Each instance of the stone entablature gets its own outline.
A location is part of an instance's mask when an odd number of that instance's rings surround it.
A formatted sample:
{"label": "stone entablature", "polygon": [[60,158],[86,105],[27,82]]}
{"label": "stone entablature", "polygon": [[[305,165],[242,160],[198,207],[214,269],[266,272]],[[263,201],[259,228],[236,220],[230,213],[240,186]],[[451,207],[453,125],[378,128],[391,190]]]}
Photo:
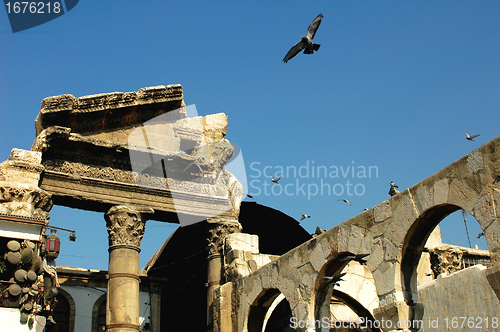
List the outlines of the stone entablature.
{"label": "stone entablature", "polygon": [[146,87],[136,92],[101,94],[76,98],[70,94],[45,98],[36,122],[37,136],[31,150],[41,153],[41,165],[43,169],[38,186],[52,194],[56,204],[102,212],[106,212],[114,205],[148,206],[156,210],[152,219],[177,223],[177,216],[194,216],[200,220],[218,215],[237,220],[243,187],[224,167],[234,154],[234,147],[225,137],[227,130],[227,116],[222,113],[188,118],[181,85]]}

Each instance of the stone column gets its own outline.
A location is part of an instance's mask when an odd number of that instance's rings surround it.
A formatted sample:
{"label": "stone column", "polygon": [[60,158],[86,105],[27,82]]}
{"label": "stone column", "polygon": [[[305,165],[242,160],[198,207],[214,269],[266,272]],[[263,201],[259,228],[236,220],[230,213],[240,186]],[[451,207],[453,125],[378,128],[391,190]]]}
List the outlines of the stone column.
{"label": "stone column", "polygon": [[207,331],[218,331],[218,326],[214,326],[214,315],[218,317],[218,313],[214,312],[214,293],[220,286],[223,274],[222,267],[223,263],[222,256],[222,252],[224,240],[228,234],[241,232],[241,224],[236,220],[219,217],[207,219],[208,227],[208,241],[209,253],[207,258],[208,262],[207,298]]}
{"label": "stone column", "polygon": [[109,242],[109,273],[106,313],[106,330],[113,332],[135,332],[140,331],[139,322],[139,259],[140,245],[145,229],[145,224],[147,219],[145,215],[154,213],[153,209],[144,207],[124,206],[113,206],[105,215],[107,226]]}

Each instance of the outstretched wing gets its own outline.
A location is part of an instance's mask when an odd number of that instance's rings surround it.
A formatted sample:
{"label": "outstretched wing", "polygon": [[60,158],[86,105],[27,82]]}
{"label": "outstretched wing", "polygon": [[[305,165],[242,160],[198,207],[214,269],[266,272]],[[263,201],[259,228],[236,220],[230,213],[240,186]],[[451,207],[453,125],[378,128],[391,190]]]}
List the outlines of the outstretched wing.
{"label": "outstretched wing", "polygon": [[307,32],[307,37],[310,37],[308,38],[313,39],[318,28],[319,28],[321,21],[324,16],[324,15],[320,13],[313,21],[310,25]]}
{"label": "outstretched wing", "polygon": [[302,41],[293,46],[288,52],[285,57],[284,56],[283,62],[286,63],[295,56],[303,49],[306,47]]}

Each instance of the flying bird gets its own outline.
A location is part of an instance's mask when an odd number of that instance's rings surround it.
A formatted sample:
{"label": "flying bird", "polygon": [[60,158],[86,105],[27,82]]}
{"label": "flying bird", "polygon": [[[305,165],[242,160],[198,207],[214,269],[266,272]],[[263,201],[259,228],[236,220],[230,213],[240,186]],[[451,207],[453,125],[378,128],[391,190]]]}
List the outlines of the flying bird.
{"label": "flying bird", "polygon": [[328,279],[328,281],[326,281],[334,286],[339,286],[338,282],[343,281],[345,281],[341,278],[347,274],[345,273],[341,273],[343,274],[336,274],[332,276],[323,276],[322,278]]}
{"label": "flying bird", "polygon": [[246,193],[243,194],[246,195],[248,198],[256,200],[253,195]]}
{"label": "flying bird", "polygon": [[301,41],[293,46],[288,52],[284,58],[282,62],[286,63],[295,56],[301,51],[304,50],[303,54],[312,54],[320,48],[320,44],[314,44],[312,41],[318,28],[319,28],[321,21],[324,16],[320,13],[313,21],[310,25],[307,32],[306,36],[301,36]]}
{"label": "flying bird", "polygon": [[302,214],[302,216],[299,221],[301,221],[307,218],[311,218],[310,217],[309,215]]}
{"label": "flying bird", "polygon": [[477,239],[478,239],[485,235],[484,232],[482,232],[478,234]]}
{"label": "flying bird", "polygon": [[338,201],[342,201],[346,203],[351,206],[351,202],[346,199],[338,199]]}
{"label": "flying bird", "polygon": [[493,182],[493,184],[497,184],[496,183],[500,182],[500,175],[498,175]]}
{"label": "flying bird", "polygon": [[364,264],[368,261],[365,259],[364,258],[370,254],[358,254],[356,255],[349,255],[341,259],[341,261],[352,261],[350,260],[356,261],[363,265]]}
{"label": "flying bird", "polygon": [[273,175],[270,175],[271,181],[277,184],[278,182],[281,178],[282,177],[279,177],[275,179],[274,179]]}
{"label": "flying bird", "polygon": [[370,209],[366,208],[364,208],[360,211],[368,211]]}
{"label": "flying bird", "polygon": [[470,136],[467,130],[466,133],[466,139],[470,141],[473,141],[474,138],[480,136],[480,134],[471,136],[471,134]]}

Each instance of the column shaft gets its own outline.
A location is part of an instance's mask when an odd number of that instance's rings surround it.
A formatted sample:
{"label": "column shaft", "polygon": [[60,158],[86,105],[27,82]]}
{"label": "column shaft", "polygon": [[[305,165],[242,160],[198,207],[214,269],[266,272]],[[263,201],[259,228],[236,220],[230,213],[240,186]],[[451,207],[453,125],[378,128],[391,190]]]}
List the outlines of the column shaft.
{"label": "column shaft", "polygon": [[105,216],[109,238],[109,258],[107,303],[106,310],[106,330],[113,332],[135,332],[140,331],[139,320],[139,261],[140,243],[144,234],[146,218],[142,217],[145,213],[154,213],[153,209],[127,206],[113,206]]}

